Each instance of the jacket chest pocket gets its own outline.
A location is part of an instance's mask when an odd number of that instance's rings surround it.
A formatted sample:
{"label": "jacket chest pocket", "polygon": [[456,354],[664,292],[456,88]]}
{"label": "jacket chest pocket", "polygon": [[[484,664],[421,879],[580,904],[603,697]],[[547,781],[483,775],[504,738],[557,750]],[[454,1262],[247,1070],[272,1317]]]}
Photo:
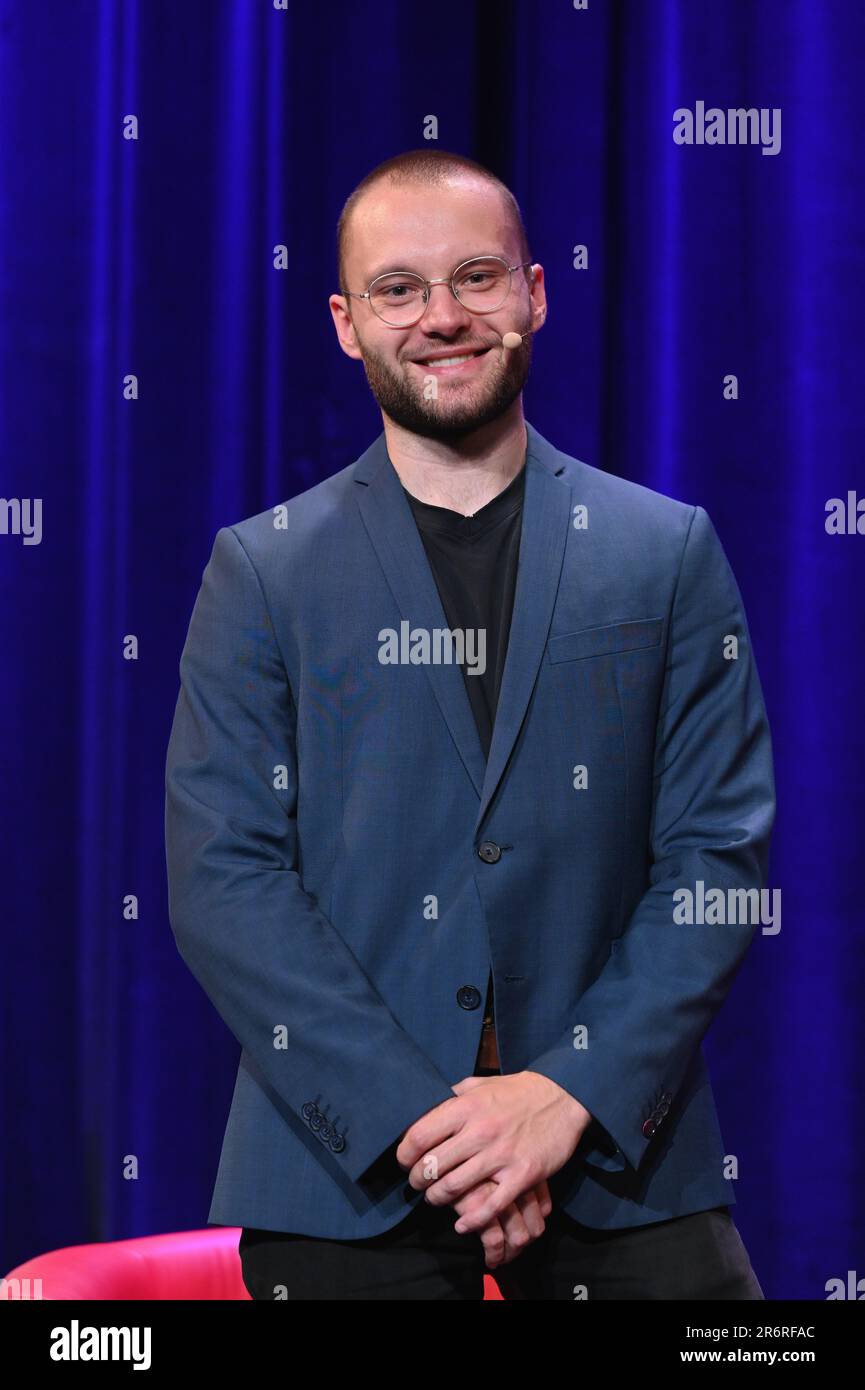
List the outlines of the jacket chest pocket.
{"label": "jacket chest pocket", "polygon": [[587,628],[550,637],[547,643],[547,658],[550,663],[558,663],[657,647],[661,641],[664,619],[658,617],[626,621]]}

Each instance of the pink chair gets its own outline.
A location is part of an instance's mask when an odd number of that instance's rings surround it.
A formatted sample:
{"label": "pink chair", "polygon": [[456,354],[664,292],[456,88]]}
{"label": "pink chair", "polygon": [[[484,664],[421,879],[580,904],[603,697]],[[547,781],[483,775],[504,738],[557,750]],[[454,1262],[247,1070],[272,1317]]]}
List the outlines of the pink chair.
{"label": "pink chair", "polygon": [[243,1282],[238,1251],[240,1228],[216,1227],[205,1229],[148,1236],[110,1242],[72,1246],[41,1254],[12,1269],[5,1277],[2,1295],[7,1298],[38,1297],[39,1285],[33,1282],[41,1279],[41,1297],[46,1300],[203,1300],[250,1300]]}
{"label": "pink chair", "polygon": [[[216,1227],[191,1231],[154,1235],[110,1242],[67,1247],[37,1256],[14,1268],[0,1282],[0,1299],[92,1300],[250,1300],[243,1281],[238,1248],[240,1228]],[[485,1276],[485,1300],[501,1300],[501,1295],[491,1275]]]}

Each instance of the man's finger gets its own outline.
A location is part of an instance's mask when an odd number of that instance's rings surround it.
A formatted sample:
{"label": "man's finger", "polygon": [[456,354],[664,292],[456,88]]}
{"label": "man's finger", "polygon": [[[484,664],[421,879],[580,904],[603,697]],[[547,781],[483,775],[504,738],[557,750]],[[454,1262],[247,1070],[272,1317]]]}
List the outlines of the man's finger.
{"label": "man's finger", "polygon": [[502,1228],[508,1248],[509,1258],[513,1258],[532,1241],[533,1237],[531,1231],[524,1214],[517,1202],[512,1202],[497,1218]]}
{"label": "man's finger", "polygon": [[530,1240],[536,1239],[544,1233],[545,1223],[536,1189],[518,1196],[515,1200],[514,1206],[521,1212]]}
{"label": "man's finger", "polygon": [[534,1189],[537,1195],[542,1215],[546,1218],[552,1210],[552,1200],[547,1180],[543,1179]]}
{"label": "man's finger", "polygon": [[410,1169],[423,1154],[446,1142],[461,1130],[464,1120],[464,1107],[459,1107],[459,1097],[453,1096],[419,1118],[405,1131],[396,1150],[396,1157],[400,1165]]}
{"label": "man's finger", "polygon": [[497,1219],[480,1233],[487,1268],[493,1268],[508,1261],[508,1248],[501,1222]]}
{"label": "man's finger", "polygon": [[[484,1251],[487,1268],[492,1268],[507,1261],[507,1245],[501,1222],[496,1218],[479,1233]],[[479,1185],[469,1197],[464,1197],[454,1204],[458,1215],[471,1206],[471,1201],[477,1199],[478,1195],[486,1195],[487,1191],[494,1191],[495,1184],[487,1182]]]}
{"label": "man's finger", "polygon": [[500,1218],[504,1209],[509,1206],[526,1190],[525,1176],[514,1175],[513,1169],[501,1169],[501,1176],[493,1174],[496,1185],[495,1190],[479,1203],[466,1210],[455,1225],[455,1230],[459,1233],[478,1231],[490,1223],[493,1218]]}

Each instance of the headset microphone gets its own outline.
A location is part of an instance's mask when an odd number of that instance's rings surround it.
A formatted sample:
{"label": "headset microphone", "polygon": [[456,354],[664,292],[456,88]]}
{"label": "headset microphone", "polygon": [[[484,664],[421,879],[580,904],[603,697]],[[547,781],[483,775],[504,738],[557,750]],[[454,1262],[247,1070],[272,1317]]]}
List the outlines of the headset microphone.
{"label": "headset microphone", "polygon": [[[536,330],[533,328],[524,334],[520,334],[512,330],[504,334],[502,338],[502,347],[506,350],[514,350],[520,347],[523,340],[531,335]],[[541,306],[540,312],[541,318],[542,322],[546,312],[546,306]]]}

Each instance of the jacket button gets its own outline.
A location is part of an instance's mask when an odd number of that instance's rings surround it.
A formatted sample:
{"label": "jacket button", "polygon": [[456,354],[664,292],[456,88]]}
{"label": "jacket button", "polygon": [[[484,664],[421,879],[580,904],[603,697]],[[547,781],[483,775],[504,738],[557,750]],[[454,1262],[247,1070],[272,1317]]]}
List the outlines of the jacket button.
{"label": "jacket button", "polygon": [[655,1120],[650,1118],[643,1123],[641,1132],[645,1138],[650,1139],[654,1136],[657,1128],[657,1124]]}
{"label": "jacket button", "polygon": [[466,1010],[473,1010],[478,1008],[481,1002],[481,995],[478,989],[473,986],[462,986],[457,992],[456,998],[460,1007]]}
{"label": "jacket button", "polygon": [[500,859],[502,851],[497,843],[490,841],[484,841],[479,846],[477,851],[478,855],[484,862],[491,863],[495,863]]}
{"label": "jacket button", "polygon": [[330,1140],[330,1146],[333,1152],[338,1153],[343,1151],[346,1146],[346,1142],[344,1136],[336,1132]]}

